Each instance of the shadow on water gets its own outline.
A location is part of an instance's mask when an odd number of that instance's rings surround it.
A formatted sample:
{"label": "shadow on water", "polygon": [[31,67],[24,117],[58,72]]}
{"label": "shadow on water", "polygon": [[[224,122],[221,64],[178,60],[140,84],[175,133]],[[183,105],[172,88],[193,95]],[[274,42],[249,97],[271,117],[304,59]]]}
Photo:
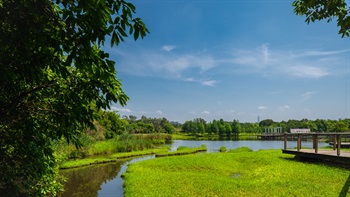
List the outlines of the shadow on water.
{"label": "shadow on water", "polygon": [[350,174],[342,189],[339,195],[339,197],[346,197],[349,191],[350,183]]}

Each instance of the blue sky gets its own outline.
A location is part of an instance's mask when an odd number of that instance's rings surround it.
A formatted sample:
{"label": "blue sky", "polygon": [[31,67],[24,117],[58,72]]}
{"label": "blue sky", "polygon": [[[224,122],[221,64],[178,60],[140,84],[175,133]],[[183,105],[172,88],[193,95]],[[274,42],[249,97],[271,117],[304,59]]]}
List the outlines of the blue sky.
{"label": "blue sky", "polygon": [[196,118],[202,118],[208,121],[221,118],[228,121],[237,119],[241,122],[257,122],[257,118],[278,121],[293,119],[337,119],[350,117],[350,38],[342,38],[335,23],[318,22],[307,25],[304,17],[295,15],[290,1],[286,0],[174,0],[137,0],[132,2],[136,7],[137,16],[143,19],[151,33],[142,40],[134,41],[130,38],[120,45],[107,50],[116,64],[117,76],[122,82],[124,90],[130,98],[127,105],[123,107],[114,103],[111,110],[117,110],[120,115],[134,115],[139,118],[143,115],[148,117],[165,118],[169,120],[182,122]]}

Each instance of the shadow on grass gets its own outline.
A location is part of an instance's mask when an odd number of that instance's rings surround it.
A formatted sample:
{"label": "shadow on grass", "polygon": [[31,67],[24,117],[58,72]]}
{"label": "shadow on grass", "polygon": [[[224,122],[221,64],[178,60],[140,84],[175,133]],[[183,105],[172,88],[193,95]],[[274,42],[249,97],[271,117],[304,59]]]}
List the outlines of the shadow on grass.
{"label": "shadow on grass", "polygon": [[339,195],[339,197],[346,197],[348,193],[350,185],[350,174],[344,185]]}
{"label": "shadow on grass", "polygon": [[[315,158],[303,157],[296,156],[292,158],[279,157],[282,159],[290,161],[294,161],[304,163],[316,164],[329,166],[332,167],[340,168],[350,170],[350,164],[346,162],[333,161],[329,160],[319,159]],[[349,181],[350,183],[350,180]]]}
{"label": "shadow on grass", "polygon": [[[328,160],[316,159],[304,157],[299,157],[295,156],[294,158],[290,158],[280,157],[282,159],[290,161],[294,161],[298,162],[316,164],[325,165],[333,167],[341,168],[350,170],[350,164],[346,163],[332,161]],[[344,185],[343,186],[341,191],[338,197],[346,197],[349,191],[350,185],[350,175],[349,175]]]}

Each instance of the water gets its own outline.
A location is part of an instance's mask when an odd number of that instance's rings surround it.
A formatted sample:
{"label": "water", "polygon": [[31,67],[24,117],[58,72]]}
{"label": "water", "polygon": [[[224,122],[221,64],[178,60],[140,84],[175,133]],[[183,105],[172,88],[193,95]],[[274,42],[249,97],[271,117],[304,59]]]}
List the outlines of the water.
{"label": "water", "polygon": [[[228,149],[233,149],[238,148],[243,146],[248,147],[253,150],[255,151],[259,150],[274,149],[283,149],[284,145],[284,141],[259,141],[261,140],[253,141],[246,141],[248,140],[240,141],[202,141],[180,140],[174,140],[172,145],[171,147],[171,151],[176,151],[177,147],[181,146],[192,147],[198,147],[202,145],[206,146],[208,150],[207,152],[218,152],[221,146],[225,146]],[[293,148],[297,147],[297,142],[295,141],[288,141],[287,146],[287,148]],[[305,147],[312,148],[313,144],[314,143],[310,142],[302,141],[302,147]],[[323,142],[319,142],[319,147],[326,146],[328,146],[328,144]]]}
{"label": "water", "polygon": [[120,171],[119,171],[117,176],[112,180],[107,181],[101,186],[101,190],[98,191],[98,196],[103,197],[116,197],[123,196],[124,191],[123,186],[123,180],[121,177],[122,174],[126,172],[127,167],[129,164],[144,160],[155,158],[154,154],[153,156],[147,156],[140,158],[133,159],[129,161],[122,165]]}
{"label": "water", "polygon": [[[61,196],[94,197],[98,196],[101,197],[122,197],[124,192],[122,185],[123,185],[123,180],[120,176],[126,171],[128,164],[148,159],[154,158],[154,156],[145,156],[147,157],[125,160],[121,160],[117,162],[105,164],[95,165],[74,169],[62,170],[61,173],[67,177],[68,181],[65,186],[65,193]],[[285,146],[283,141],[201,141],[179,140],[174,140],[171,146],[171,151],[175,151],[179,146],[198,147],[204,144],[207,148],[209,152],[218,152],[221,146],[224,146],[228,149],[233,149],[244,146],[248,147],[255,151],[266,149],[281,149]],[[297,145],[295,141],[288,141],[287,148],[295,148]],[[306,142],[302,141],[302,147],[312,147],[312,142]],[[328,144],[323,142],[319,142],[319,147],[328,146]]]}

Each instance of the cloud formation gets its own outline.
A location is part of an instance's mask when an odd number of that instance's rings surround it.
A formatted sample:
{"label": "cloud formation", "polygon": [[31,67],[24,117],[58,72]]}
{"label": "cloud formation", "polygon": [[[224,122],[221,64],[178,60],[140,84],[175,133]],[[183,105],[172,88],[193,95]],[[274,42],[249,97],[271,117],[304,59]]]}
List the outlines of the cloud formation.
{"label": "cloud formation", "polygon": [[127,113],[131,113],[132,111],[130,109],[124,108],[120,108],[113,106],[112,105],[110,111],[114,111]]}
{"label": "cloud formation", "polygon": [[210,115],[210,112],[208,111],[204,111],[200,113],[207,115]]}
{"label": "cloud formation", "polygon": [[315,91],[308,91],[310,92],[306,92],[301,95],[301,102],[304,102],[311,99],[313,95],[317,94],[316,93]]}
{"label": "cloud formation", "polygon": [[258,109],[261,110],[266,110],[268,108],[265,106],[258,106]]}
{"label": "cloud formation", "polygon": [[161,110],[157,110],[156,113],[156,114],[163,115],[164,114]]}
{"label": "cloud formation", "polygon": [[[121,64],[126,65],[117,70],[135,75],[158,77],[172,79],[177,79],[188,82],[198,83],[207,86],[215,86],[218,82],[219,77],[217,73],[226,75],[235,74],[256,74],[262,76],[281,75],[293,78],[312,78],[316,79],[333,74],[335,65],[344,65],[344,60],[339,56],[346,53],[350,50],[329,51],[315,50],[293,50],[271,50],[270,44],[263,44],[251,49],[237,49],[217,48],[201,50],[196,52],[192,52],[180,51],[174,52],[175,46],[167,45],[162,46],[162,50],[145,50],[141,49],[132,54],[129,54],[121,51],[115,50],[116,54],[122,56],[125,61]],[[211,79],[207,79],[209,75]]]}
{"label": "cloud formation", "polygon": [[279,107],[280,110],[286,110],[291,108],[287,105]]}
{"label": "cloud formation", "polygon": [[169,52],[176,48],[175,46],[171,45],[164,45],[162,48],[162,50]]}

